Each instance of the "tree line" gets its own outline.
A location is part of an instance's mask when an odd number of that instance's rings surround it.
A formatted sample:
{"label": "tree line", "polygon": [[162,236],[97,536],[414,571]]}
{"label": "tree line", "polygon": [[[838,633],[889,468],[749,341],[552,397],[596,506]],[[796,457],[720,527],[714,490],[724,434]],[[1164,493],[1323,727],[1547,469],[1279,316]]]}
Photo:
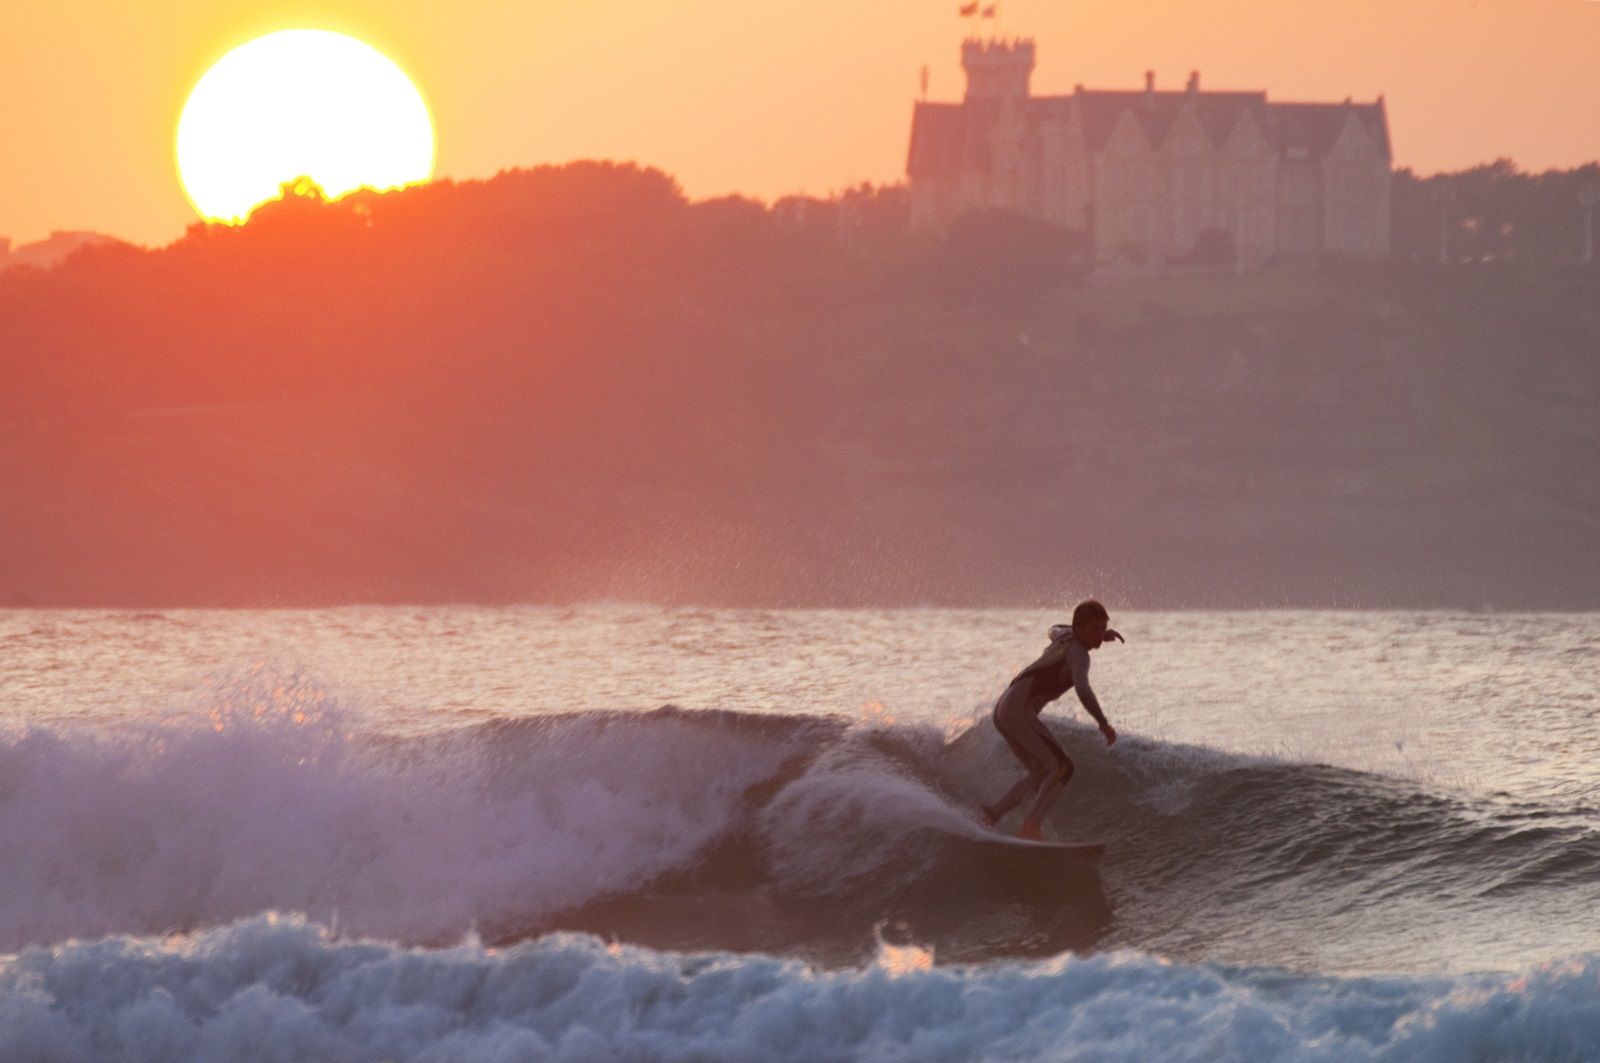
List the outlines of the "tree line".
{"label": "tree line", "polygon": [[[1116,575],[1155,602],[1436,602],[1436,588],[1494,599],[1512,585],[1530,601],[1600,601],[1600,588],[1577,561],[1595,543],[1593,483],[1572,470],[1594,441],[1600,271],[1571,269],[1572,251],[1475,255],[1473,268],[1441,268],[1423,238],[1439,236],[1437,201],[1396,190],[1397,231],[1422,250],[1389,263],[1237,277],[1226,270],[1095,278],[1084,236],[1002,212],[974,212],[943,236],[911,232],[906,189],[863,186],[826,198],[690,200],[668,174],[636,165],[586,162],[329,200],[301,181],[238,227],[198,224],[166,248],[90,247],[49,272],[21,267],[0,277],[0,593],[40,602],[233,604],[366,600],[539,600],[613,595],[759,603],[1016,602],[1092,588],[1073,564]],[[1443,202],[1482,219],[1496,203],[1544,203],[1555,219],[1579,175],[1525,180],[1502,169]],[[1552,514],[1580,514],[1549,551],[1521,553],[1509,545],[1548,535]],[[1503,239],[1570,238],[1561,225],[1513,221]]]}

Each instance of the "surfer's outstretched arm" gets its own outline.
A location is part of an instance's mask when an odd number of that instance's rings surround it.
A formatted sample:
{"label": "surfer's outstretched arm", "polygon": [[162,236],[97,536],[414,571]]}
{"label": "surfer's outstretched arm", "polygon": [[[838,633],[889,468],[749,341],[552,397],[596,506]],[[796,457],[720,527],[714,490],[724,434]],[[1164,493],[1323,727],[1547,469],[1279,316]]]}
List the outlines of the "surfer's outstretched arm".
{"label": "surfer's outstretched arm", "polygon": [[1075,643],[1068,651],[1069,660],[1073,673],[1073,685],[1080,701],[1086,710],[1095,720],[1108,745],[1114,744],[1117,738],[1117,731],[1108,721],[1088,678],[1090,657],[1088,651],[1080,644]]}

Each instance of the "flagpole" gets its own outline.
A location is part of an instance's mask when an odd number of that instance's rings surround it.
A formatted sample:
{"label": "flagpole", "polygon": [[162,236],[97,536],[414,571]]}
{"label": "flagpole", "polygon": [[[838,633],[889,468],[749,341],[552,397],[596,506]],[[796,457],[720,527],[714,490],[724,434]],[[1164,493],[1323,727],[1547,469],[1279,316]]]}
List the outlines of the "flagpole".
{"label": "flagpole", "polygon": [[996,1],[980,8],[979,15],[980,19],[993,21],[994,27],[990,33],[990,41],[999,41],[1004,39],[1003,24],[1000,17],[999,5]]}
{"label": "flagpole", "polygon": [[965,24],[967,19],[979,19],[981,14],[981,0],[969,0],[969,2],[958,4],[958,17],[963,20],[963,30],[964,36],[969,32],[976,38],[976,31],[968,31]]}

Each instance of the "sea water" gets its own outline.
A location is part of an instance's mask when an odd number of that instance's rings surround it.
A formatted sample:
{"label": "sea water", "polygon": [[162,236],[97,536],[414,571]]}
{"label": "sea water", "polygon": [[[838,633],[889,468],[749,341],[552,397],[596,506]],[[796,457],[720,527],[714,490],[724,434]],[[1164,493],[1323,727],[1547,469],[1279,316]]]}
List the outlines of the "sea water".
{"label": "sea water", "polygon": [[986,714],[1008,678],[1042,649],[1055,613],[1008,610],[719,611],[612,604],[577,608],[356,608],[307,611],[0,611],[0,1060],[1588,1060],[1600,1049],[1600,616],[1349,612],[1119,613],[1112,622],[1129,640],[1094,652],[1092,682],[1122,738],[1108,749],[1070,695],[1045,713],[1078,769],[1045,829],[1059,840],[1104,842],[1098,864],[1033,856],[989,842],[973,815],[1019,774]]}

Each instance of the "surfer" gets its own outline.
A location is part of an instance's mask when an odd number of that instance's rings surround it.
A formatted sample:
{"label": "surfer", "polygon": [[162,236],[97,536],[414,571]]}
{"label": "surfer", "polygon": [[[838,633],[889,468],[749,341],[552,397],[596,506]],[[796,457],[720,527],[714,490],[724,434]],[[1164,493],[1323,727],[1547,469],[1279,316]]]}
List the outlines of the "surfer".
{"label": "surfer", "polygon": [[1089,653],[1108,639],[1126,642],[1119,633],[1108,628],[1109,616],[1103,604],[1090,598],[1075,607],[1071,626],[1057,625],[1050,630],[1051,643],[1044,653],[1016,676],[998,700],[993,711],[993,723],[1028,774],[993,805],[982,806],[982,822],[992,828],[1031,794],[1035,797],[1016,836],[1040,841],[1043,819],[1074,772],[1073,762],[1040,717],[1043,707],[1072,688],[1097,724],[1109,747],[1118,738],[1088,682]]}

